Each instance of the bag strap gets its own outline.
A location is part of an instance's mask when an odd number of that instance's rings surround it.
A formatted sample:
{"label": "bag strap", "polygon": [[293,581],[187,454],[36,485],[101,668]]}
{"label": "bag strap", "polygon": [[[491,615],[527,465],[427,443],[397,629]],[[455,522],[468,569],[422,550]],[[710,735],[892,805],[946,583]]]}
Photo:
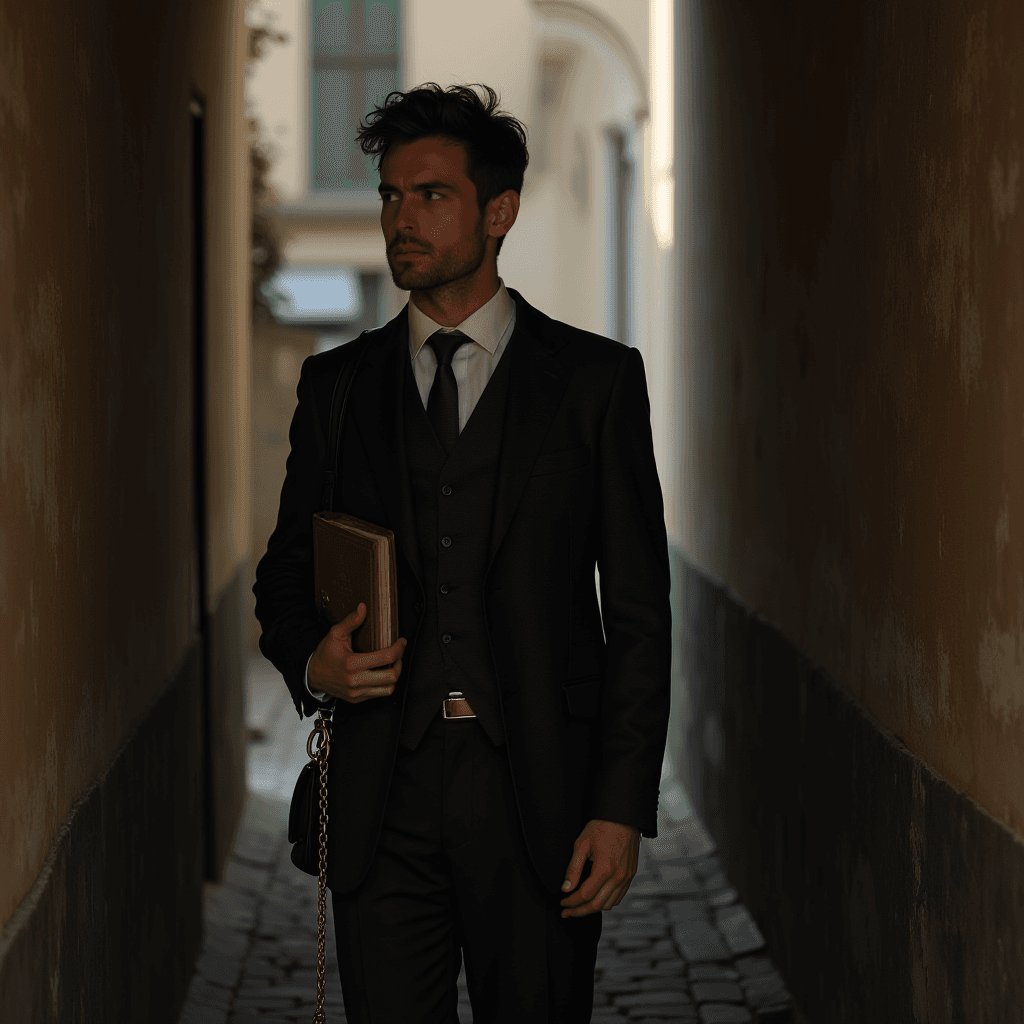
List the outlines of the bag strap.
{"label": "bag strap", "polygon": [[[319,717],[307,744],[307,750],[318,769],[318,804],[319,808],[318,851],[317,948],[316,978],[317,986],[316,1001],[313,1019],[314,1024],[327,1024],[324,1008],[326,977],[326,917],[328,808],[327,795],[327,766],[330,747],[332,708],[328,706],[319,709]],[[327,451],[328,458],[321,504],[326,511],[333,511],[333,505],[342,427],[352,385],[360,363],[370,343],[364,342],[353,358],[345,359],[335,381],[332,393]],[[341,385],[347,376],[340,403],[338,397]],[[319,747],[313,750],[314,738],[319,734]],[[361,341],[365,330],[356,341]]]}
{"label": "bag strap", "polygon": [[[320,507],[327,511],[333,511],[338,462],[342,429],[350,393],[359,366],[363,357],[370,346],[370,342],[362,342],[363,337],[369,332],[364,331],[355,341],[348,343],[352,346],[362,343],[354,356],[344,360],[335,382],[332,393],[327,451],[328,458]],[[339,403],[338,398],[342,382],[348,376]]]}

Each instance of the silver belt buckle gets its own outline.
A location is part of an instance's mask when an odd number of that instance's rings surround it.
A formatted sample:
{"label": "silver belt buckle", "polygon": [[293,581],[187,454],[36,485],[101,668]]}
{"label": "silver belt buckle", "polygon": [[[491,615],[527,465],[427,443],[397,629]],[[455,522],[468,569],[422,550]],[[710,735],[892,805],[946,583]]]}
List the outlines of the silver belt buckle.
{"label": "silver belt buckle", "polygon": [[448,715],[448,704],[450,700],[459,699],[465,699],[462,691],[450,691],[448,697],[442,701],[442,712],[444,720],[451,720],[465,718],[473,718],[477,717],[475,713],[468,715]]}

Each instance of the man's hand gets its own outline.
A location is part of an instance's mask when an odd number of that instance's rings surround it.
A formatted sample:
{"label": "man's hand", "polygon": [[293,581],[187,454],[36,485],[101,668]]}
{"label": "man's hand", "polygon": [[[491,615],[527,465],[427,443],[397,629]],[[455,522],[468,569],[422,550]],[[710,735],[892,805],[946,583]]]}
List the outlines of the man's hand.
{"label": "man's hand", "polygon": [[366,700],[391,695],[402,668],[401,656],[408,642],[403,637],[387,648],[375,652],[359,653],[352,651],[351,633],[362,623],[366,613],[366,604],[360,603],[357,609],[331,628],[318,645],[308,665],[308,678],[310,687],[351,703],[359,703]]}
{"label": "man's hand", "polygon": [[580,917],[599,911],[612,909],[624,897],[637,870],[640,834],[636,827],[594,819],[587,824],[574,844],[574,853],[566,872],[566,879],[562,886],[563,891],[571,892],[577,885],[585,862],[589,859],[593,864],[590,875],[579,890],[562,900],[562,917]]}

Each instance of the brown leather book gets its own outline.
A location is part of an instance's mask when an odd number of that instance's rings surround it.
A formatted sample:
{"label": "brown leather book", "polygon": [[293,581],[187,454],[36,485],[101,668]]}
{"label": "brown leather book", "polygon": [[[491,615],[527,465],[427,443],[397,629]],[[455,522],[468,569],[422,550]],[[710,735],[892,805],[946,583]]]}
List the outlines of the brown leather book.
{"label": "brown leather book", "polygon": [[392,531],[344,513],[324,512],[315,514],[313,520],[315,598],[320,617],[332,624],[339,622],[364,602],[368,608],[363,624],[352,634],[353,649],[364,652],[376,651],[389,646],[398,639],[397,584],[394,535]]}

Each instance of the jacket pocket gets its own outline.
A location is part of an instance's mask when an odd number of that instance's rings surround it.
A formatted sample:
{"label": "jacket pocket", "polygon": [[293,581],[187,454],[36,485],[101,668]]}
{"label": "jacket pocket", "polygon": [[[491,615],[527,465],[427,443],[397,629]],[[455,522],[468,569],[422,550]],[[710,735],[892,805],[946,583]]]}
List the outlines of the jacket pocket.
{"label": "jacket pocket", "polygon": [[601,676],[595,676],[573,681],[562,686],[563,698],[566,710],[571,717],[595,717],[599,714],[603,680]]}
{"label": "jacket pocket", "polygon": [[590,447],[588,443],[574,448],[544,453],[537,457],[530,476],[538,476],[570,471],[587,465],[590,460]]}

